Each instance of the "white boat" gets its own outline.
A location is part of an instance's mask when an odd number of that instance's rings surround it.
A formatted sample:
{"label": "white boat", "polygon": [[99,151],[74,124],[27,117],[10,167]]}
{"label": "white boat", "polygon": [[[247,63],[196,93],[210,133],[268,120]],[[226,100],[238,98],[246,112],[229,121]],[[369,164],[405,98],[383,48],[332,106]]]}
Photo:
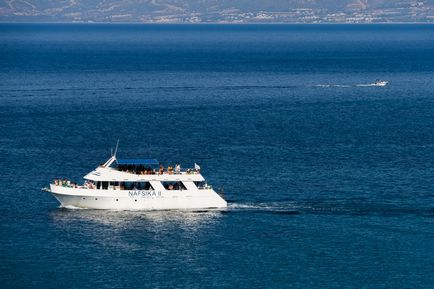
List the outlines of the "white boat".
{"label": "white boat", "polygon": [[222,208],[227,207],[227,202],[208,185],[200,172],[200,168],[196,163],[193,169],[181,170],[179,165],[165,169],[156,159],[117,159],[115,154],[108,161],[83,177],[86,181],[81,186],[67,180],[56,180],[45,190],[50,192],[60,202],[62,207],[73,208],[107,209],[116,210],[155,210],[188,209]]}
{"label": "white boat", "polygon": [[388,85],[389,83],[388,81],[382,80],[376,80],[375,82],[368,84],[358,84],[355,86],[360,87],[384,87]]}
{"label": "white boat", "polygon": [[389,82],[387,81],[381,80],[377,80],[371,85],[375,86],[379,86],[383,87],[387,85],[388,85]]}

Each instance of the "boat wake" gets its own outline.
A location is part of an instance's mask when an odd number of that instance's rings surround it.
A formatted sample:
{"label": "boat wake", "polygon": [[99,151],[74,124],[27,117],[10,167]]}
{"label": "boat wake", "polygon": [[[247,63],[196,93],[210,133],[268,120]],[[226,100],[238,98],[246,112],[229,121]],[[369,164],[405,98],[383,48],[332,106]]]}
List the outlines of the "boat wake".
{"label": "boat wake", "polygon": [[376,82],[370,83],[349,85],[343,84],[322,84],[314,85],[314,87],[329,88],[342,88],[361,87],[384,87],[388,85],[390,83],[387,81],[381,80],[377,80]]}
{"label": "boat wake", "polygon": [[382,201],[374,202],[347,200],[317,200],[315,201],[302,202],[290,201],[283,201],[260,203],[229,203],[228,205],[227,212],[265,213],[275,214],[296,215],[294,214],[337,215],[355,215],[359,216],[370,215],[395,216],[408,215],[415,215],[427,217],[433,217],[433,209],[427,206],[413,207],[406,204],[383,202]]}
{"label": "boat wake", "polygon": [[298,214],[300,213],[295,205],[287,202],[271,202],[269,203],[229,203],[227,210],[231,212],[255,212],[262,213],[283,214]]}
{"label": "boat wake", "polygon": [[351,85],[347,85],[331,84],[317,84],[319,85],[314,85],[314,87],[327,88],[348,88],[353,86]]}

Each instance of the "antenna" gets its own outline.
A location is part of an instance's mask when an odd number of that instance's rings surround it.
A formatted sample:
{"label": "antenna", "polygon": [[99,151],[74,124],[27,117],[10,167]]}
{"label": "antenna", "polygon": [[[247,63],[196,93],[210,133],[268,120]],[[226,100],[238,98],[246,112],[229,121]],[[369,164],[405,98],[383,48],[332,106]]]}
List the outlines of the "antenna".
{"label": "antenna", "polygon": [[118,138],[115,150],[113,155],[115,158],[118,150],[119,143],[119,140]]}

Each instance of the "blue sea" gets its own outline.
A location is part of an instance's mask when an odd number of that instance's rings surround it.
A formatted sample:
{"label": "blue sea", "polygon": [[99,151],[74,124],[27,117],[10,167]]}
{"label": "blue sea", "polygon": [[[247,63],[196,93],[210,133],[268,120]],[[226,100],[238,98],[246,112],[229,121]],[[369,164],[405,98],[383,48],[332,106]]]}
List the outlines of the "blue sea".
{"label": "blue sea", "polygon": [[[200,25],[0,24],[0,288],[434,288],[434,25]],[[229,207],[225,210],[131,212],[63,209],[52,196],[40,190],[56,178],[67,178],[81,182],[84,175],[108,159],[119,138],[119,157],[156,158],[166,165],[180,162],[184,168],[198,163],[208,181],[215,189],[223,188]],[[377,79],[389,81],[386,87],[371,86]]]}

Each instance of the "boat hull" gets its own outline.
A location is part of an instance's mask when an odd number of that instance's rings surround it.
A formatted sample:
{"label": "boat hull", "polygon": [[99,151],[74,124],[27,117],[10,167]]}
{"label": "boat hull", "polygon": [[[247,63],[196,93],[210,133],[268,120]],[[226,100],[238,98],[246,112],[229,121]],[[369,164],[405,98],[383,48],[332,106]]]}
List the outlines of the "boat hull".
{"label": "boat hull", "polygon": [[104,209],[111,210],[154,210],[191,209],[223,208],[227,207],[227,202],[212,189],[169,191],[111,190],[101,190],[73,188],[50,185],[50,192],[60,202],[61,207],[70,208]]}

